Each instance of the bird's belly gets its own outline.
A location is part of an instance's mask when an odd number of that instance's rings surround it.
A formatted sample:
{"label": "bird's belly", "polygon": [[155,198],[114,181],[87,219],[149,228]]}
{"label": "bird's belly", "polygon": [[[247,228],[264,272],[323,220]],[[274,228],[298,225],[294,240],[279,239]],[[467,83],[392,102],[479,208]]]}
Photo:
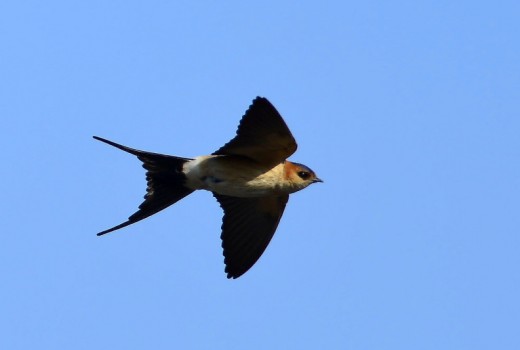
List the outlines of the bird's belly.
{"label": "bird's belly", "polygon": [[261,168],[255,163],[245,159],[223,156],[208,156],[198,158],[188,163],[185,169],[187,180],[186,186],[192,189],[205,189],[223,195],[238,197],[258,197],[278,194],[280,186],[280,179],[281,173],[277,167],[270,169]]}
{"label": "bird's belly", "polygon": [[257,178],[247,181],[243,181],[235,179],[228,180],[209,177],[204,180],[205,184],[205,189],[218,194],[236,197],[259,197],[277,194],[277,187],[270,183]]}

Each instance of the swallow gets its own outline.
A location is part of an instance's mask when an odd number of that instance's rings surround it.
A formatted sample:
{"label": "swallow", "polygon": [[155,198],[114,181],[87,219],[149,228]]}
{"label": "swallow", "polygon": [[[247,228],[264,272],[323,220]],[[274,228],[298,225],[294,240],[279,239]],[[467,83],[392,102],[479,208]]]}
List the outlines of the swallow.
{"label": "swallow", "polygon": [[297,143],[280,114],[266,98],[256,97],[240,121],[235,137],[211,155],[200,156],[193,159],[142,151],[124,146],[94,135],[95,139],[134,155],[142,162],[146,172],[147,187],[143,202],[139,205],[139,210],[130,216],[127,221],[96,234],[100,236],[138,222],[170,206],[196,190],[209,190],[219,203],[224,213],[221,229],[221,236],[225,267],[227,278],[238,278],[250,269],[262,255],[274,235],[289,198],[289,194],[299,191],[314,183],[322,182],[310,168],[304,165],[286,160],[297,150]]}

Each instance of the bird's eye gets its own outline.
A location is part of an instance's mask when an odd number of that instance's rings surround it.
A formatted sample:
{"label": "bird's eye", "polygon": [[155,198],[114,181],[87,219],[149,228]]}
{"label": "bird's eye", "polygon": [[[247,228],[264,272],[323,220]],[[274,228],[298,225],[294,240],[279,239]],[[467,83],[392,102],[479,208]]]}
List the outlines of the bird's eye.
{"label": "bird's eye", "polygon": [[298,176],[304,180],[306,180],[310,177],[310,173],[306,171],[299,171],[297,174]]}

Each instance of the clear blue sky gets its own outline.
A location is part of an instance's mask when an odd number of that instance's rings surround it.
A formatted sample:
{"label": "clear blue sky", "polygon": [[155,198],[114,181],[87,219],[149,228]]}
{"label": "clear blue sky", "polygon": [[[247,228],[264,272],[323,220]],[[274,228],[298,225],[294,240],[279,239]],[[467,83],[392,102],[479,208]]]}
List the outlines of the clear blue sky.
{"label": "clear blue sky", "polygon": [[[0,145],[2,150],[0,276],[0,349],[509,349],[520,349],[520,3],[516,1],[290,1],[85,1],[7,1],[0,3]],[[279,109],[300,145],[292,160],[309,165],[324,181],[292,196],[273,241],[257,265],[239,280],[226,280],[220,243],[221,208],[209,193],[199,192],[150,219],[101,238],[94,234],[126,219],[141,201],[145,190],[144,170],[135,158],[92,139],[94,134],[137,148],[188,157],[211,153],[232,138],[243,113],[256,95],[265,96]]]}

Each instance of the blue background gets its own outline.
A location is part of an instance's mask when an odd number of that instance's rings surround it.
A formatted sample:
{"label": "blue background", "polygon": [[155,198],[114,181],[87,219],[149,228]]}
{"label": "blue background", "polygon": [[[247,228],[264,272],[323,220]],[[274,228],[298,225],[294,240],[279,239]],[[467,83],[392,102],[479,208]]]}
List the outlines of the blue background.
{"label": "blue background", "polygon": [[[516,1],[266,1],[258,2],[220,1],[5,1],[0,4],[0,144],[1,150],[0,349],[519,349],[520,300],[520,199],[520,3]],[[300,145],[292,160],[309,165],[324,181],[292,196],[277,233],[261,260],[239,280],[226,280],[219,237],[222,211],[210,193],[198,192],[148,220],[100,238],[95,233],[124,221],[139,205],[145,190],[144,171],[135,158],[92,139],[95,134],[136,148],[188,157],[211,153],[233,137],[240,118],[255,96],[265,96],[279,109]]]}

